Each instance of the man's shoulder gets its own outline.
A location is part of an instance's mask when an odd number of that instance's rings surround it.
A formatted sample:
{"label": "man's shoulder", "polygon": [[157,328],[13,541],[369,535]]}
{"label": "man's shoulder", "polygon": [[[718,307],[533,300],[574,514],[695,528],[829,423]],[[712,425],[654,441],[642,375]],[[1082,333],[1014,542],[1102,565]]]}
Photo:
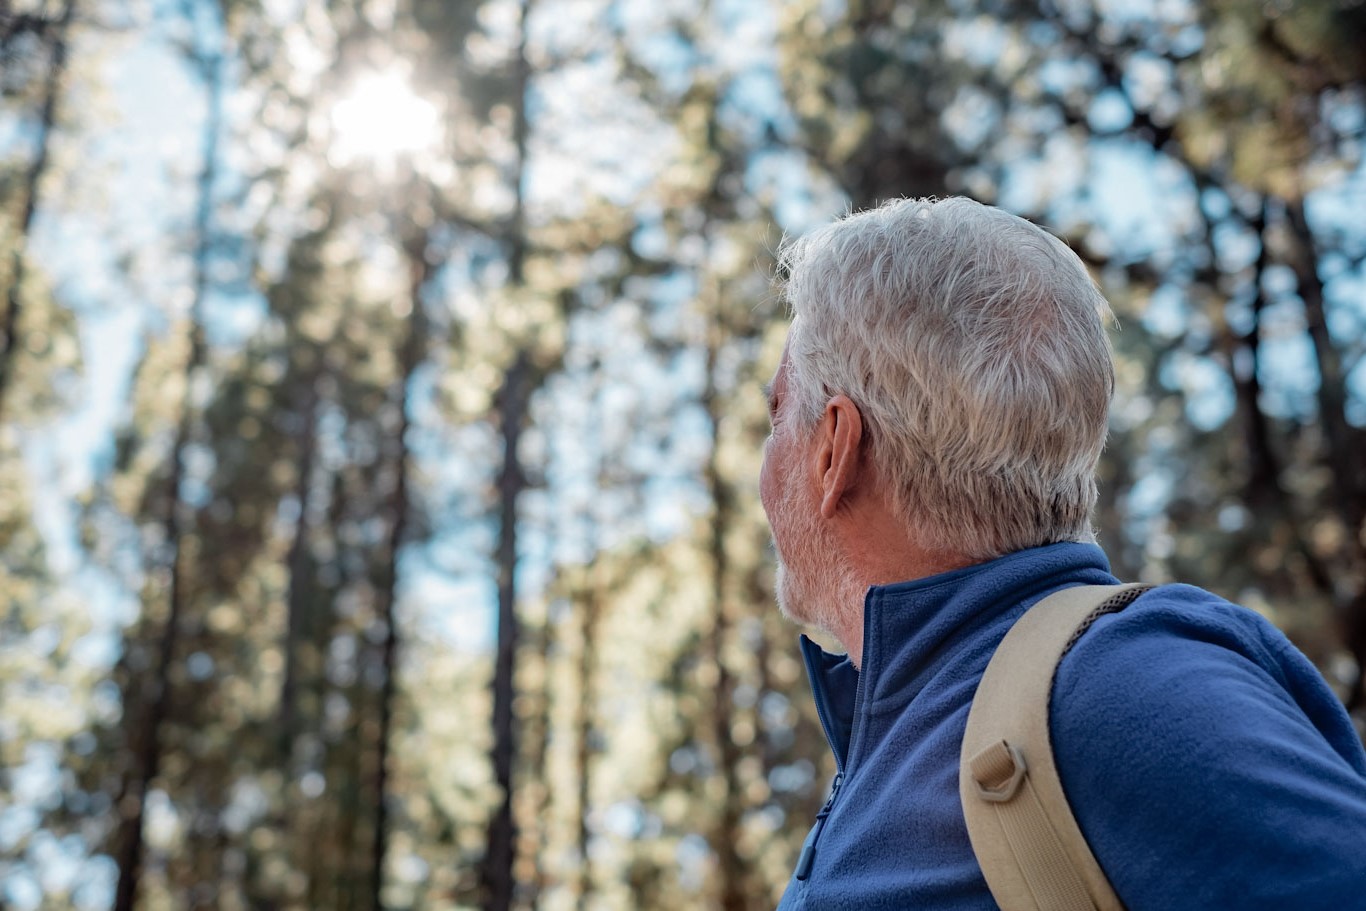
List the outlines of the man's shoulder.
{"label": "man's shoulder", "polygon": [[[1173,584],[1148,591],[1122,612],[1100,618],[1060,664],[1052,696],[1050,726],[1058,769],[1077,820],[1111,881],[1130,907],[1173,907],[1196,895],[1201,906],[1222,906],[1239,895],[1251,896],[1242,907],[1329,907],[1316,898],[1344,897],[1366,872],[1359,846],[1366,834],[1366,753],[1340,702],[1309,661],[1264,617],[1199,588]],[[1336,865],[1314,892],[1305,879],[1304,869]]]}
{"label": "man's shoulder", "polygon": [[1055,709],[1066,711],[1065,701],[1086,698],[1077,692],[1085,689],[1093,698],[1107,694],[1117,699],[1142,697],[1180,700],[1183,696],[1196,695],[1202,704],[1227,687],[1249,686],[1261,696],[1279,692],[1292,701],[1327,699],[1333,706],[1341,707],[1310,660],[1266,617],[1209,591],[1187,584],[1168,584],[1149,589],[1124,610],[1100,617],[1070,650],[1060,665],[1054,693]]}
{"label": "man's shoulder", "polygon": [[1176,584],[1151,588],[1124,610],[1099,618],[1060,663],[1053,691],[1051,713],[1054,734],[1090,729],[1124,741],[1142,737],[1157,742],[1185,730],[1192,736],[1218,736],[1233,717],[1241,734],[1254,734],[1261,729],[1321,738],[1366,774],[1360,742],[1339,700],[1309,659],[1271,622],[1256,612],[1195,586]]}

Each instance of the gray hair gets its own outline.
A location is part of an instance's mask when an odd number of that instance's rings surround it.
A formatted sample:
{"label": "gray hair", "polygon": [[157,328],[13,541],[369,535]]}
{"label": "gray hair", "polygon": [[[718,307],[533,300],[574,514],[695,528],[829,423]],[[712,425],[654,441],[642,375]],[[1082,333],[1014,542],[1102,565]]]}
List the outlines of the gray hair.
{"label": "gray hair", "polygon": [[965,198],[897,200],[844,218],[780,247],[780,285],[794,318],[789,338],[789,389],[805,421],[817,422],[830,396],[843,392],[858,405],[871,441],[873,464],[890,482],[893,508],[926,545],[980,559],[1063,540],[1094,541],[1089,519],[1097,498],[1095,467],[1105,440],[1115,373],[1104,322],[1113,318],[1107,303],[1077,256],[1055,237],[1022,218]]}

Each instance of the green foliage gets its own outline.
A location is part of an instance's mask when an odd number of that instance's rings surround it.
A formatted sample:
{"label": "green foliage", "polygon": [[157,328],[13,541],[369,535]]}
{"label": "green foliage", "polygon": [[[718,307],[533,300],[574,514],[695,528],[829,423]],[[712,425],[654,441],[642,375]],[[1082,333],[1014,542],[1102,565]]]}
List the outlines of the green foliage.
{"label": "green foliage", "polygon": [[[1325,668],[1359,715],[1366,654],[1366,413],[1360,292],[1366,241],[1353,218],[1361,188],[1366,35],[1358,4],[1157,4],[1146,15],[1094,3],[626,4],[537,0],[522,32],[518,2],[187,2],[146,8],[92,3],[71,26],[78,47],[106,47],[111,62],[63,80],[36,221],[21,217],[33,150],[9,139],[0,149],[0,287],[23,261],[22,316],[0,417],[0,904],[54,908],[108,906],[121,866],[143,908],[465,908],[489,906],[489,822],[504,802],[494,765],[493,674],[511,668],[514,907],[766,909],[775,903],[833,768],[806,692],[792,630],[773,607],[768,535],[755,488],[766,417],[758,388],[775,367],[786,328],[766,283],[780,235],[892,195],[967,193],[1048,223],[1086,258],[1116,309],[1117,393],[1096,526],[1121,576],[1202,583],[1272,616]],[[194,103],[147,216],[155,241],[118,236],[130,223],[90,203],[92,186],[120,187],[117,167],[73,178],[114,139],[120,70],[139,41],[163,55],[158,74]],[[372,72],[399,74],[439,113],[440,130],[422,147],[345,159],[336,110]],[[18,135],[40,115],[59,3],[45,3],[0,23],[0,136]],[[519,640],[505,662],[491,645],[498,580],[511,580]],[[80,277],[54,249],[93,230],[100,238]],[[116,416],[85,408],[95,382],[124,382]],[[103,345],[131,351],[126,375],[110,381]],[[96,317],[123,307],[137,314],[121,339]],[[142,858],[125,862],[130,829]],[[514,547],[499,552],[507,515]]]}

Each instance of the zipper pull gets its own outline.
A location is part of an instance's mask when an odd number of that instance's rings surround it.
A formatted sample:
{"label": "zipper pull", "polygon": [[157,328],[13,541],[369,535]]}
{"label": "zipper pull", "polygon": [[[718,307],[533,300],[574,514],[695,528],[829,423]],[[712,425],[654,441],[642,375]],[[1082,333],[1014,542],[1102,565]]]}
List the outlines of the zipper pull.
{"label": "zipper pull", "polygon": [[795,878],[799,881],[805,881],[809,876],[814,862],[816,845],[843,780],[843,773],[838,773],[834,778],[828,799],[817,815],[815,823],[804,842],[795,871]]}

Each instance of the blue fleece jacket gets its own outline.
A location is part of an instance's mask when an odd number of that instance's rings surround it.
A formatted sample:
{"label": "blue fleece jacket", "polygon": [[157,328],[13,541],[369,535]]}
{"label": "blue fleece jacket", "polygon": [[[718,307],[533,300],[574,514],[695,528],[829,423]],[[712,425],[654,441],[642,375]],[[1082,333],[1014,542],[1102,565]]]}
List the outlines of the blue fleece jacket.
{"label": "blue fleece jacket", "polygon": [[[1099,619],[1062,662],[1054,687],[1050,722],[1059,774],[1084,834],[1129,911],[1185,909],[1366,909],[1366,752],[1342,707],[1309,661],[1259,615],[1189,586],[1164,586],[1146,593],[1125,611]],[[1006,631],[1026,609],[1055,590],[1080,584],[1114,584],[1105,555],[1095,546],[1068,543],[1037,548],[938,576],[870,589],[866,597],[862,670],[802,639],[816,704],[839,768],[831,798],[815,823],[779,909],[996,909],[969,844],[958,795],[959,746],[977,682]]]}

